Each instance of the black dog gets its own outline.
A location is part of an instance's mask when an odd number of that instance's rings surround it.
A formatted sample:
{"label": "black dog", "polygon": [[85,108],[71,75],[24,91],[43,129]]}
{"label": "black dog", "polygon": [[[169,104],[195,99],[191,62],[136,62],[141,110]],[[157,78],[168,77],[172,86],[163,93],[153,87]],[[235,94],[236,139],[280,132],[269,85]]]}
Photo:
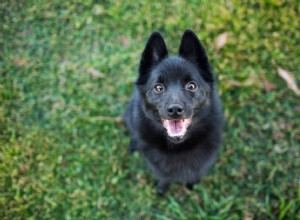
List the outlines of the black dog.
{"label": "black dog", "polygon": [[168,57],[168,52],[163,37],[157,32],[152,33],[147,43],[140,62],[139,75],[133,95],[124,115],[125,124],[131,133],[130,151],[138,150],[142,154],[148,165],[158,179],[157,188],[158,193],[163,194],[172,182],[183,183],[190,189],[199,181],[212,165],[216,157],[221,141],[223,118],[220,101],[214,85],[214,77],[205,50],[195,34],[191,30],[186,30],[182,38],[178,56]]}

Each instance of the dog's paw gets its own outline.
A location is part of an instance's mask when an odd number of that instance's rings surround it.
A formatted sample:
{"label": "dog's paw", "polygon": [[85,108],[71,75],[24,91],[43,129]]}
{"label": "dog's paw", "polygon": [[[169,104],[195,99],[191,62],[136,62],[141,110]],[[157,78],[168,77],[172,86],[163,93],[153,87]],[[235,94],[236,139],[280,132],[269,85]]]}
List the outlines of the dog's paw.
{"label": "dog's paw", "polygon": [[157,181],[156,187],[156,191],[158,195],[163,196],[167,191],[169,189],[170,183],[161,181]]}
{"label": "dog's paw", "polygon": [[129,154],[133,154],[137,149],[137,141],[135,139],[131,138],[130,143],[128,148],[128,152]]}
{"label": "dog's paw", "polygon": [[186,188],[192,191],[194,186],[194,184],[192,183],[187,183],[186,186]]}

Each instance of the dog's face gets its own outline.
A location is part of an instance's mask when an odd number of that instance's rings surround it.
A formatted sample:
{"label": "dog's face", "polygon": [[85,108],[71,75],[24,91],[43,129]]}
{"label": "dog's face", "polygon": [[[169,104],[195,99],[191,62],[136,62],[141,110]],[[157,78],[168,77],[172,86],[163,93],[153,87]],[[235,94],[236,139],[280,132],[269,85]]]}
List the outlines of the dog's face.
{"label": "dog's face", "polygon": [[195,122],[194,115],[198,115],[207,110],[209,103],[209,96],[213,80],[213,76],[211,72],[209,63],[204,49],[195,34],[190,31],[186,31],[182,38],[179,51],[179,56],[169,57],[166,46],[162,37],[158,32],[154,32],[149,39],[143,53],[139,70],[140,74],[137,83],[139,90],[144,102],[145,110],[146,115],[154,121],[165,130],[170,141],[174,143],[179,143],[184,141],[188,135],[189,127]]}

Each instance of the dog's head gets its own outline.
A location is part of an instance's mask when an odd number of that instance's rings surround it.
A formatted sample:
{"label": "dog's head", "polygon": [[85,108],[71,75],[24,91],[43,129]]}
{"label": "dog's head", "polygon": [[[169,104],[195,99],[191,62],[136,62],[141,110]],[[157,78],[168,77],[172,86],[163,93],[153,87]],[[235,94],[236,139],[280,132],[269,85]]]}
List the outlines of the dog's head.
{"label": "dog's head", "polygon": [[[158,126],[162,126],[166,132],[170,141],[174,143],[178,143],[182,142],[187,138],[190,128],[194,124],[202,118],[208,110],[210,92],[211,92],[214,79],[206,53],[204,48],[195,34],[187,29],[184,33],[180,44],[178,56],[169,57],[166,45],[162,36],[157,32],[152,33],[143,52],[139,69],[139,76],[136,83],[140,93],[144,101],[144,110],[147,116],[156,122]],[[195,114],[198,117],[195,119]]]}

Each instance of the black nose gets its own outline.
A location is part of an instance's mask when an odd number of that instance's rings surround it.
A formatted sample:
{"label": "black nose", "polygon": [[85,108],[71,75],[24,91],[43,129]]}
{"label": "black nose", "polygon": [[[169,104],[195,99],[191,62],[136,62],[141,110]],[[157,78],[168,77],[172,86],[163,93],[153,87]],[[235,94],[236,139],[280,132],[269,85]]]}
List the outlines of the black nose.
{"label": "black nose", "polygon": [[172,117],[177,116],[181,116],[184,112],[183,106],[179,104],[172,104],[168,106],[167,111],[169,116]]}

